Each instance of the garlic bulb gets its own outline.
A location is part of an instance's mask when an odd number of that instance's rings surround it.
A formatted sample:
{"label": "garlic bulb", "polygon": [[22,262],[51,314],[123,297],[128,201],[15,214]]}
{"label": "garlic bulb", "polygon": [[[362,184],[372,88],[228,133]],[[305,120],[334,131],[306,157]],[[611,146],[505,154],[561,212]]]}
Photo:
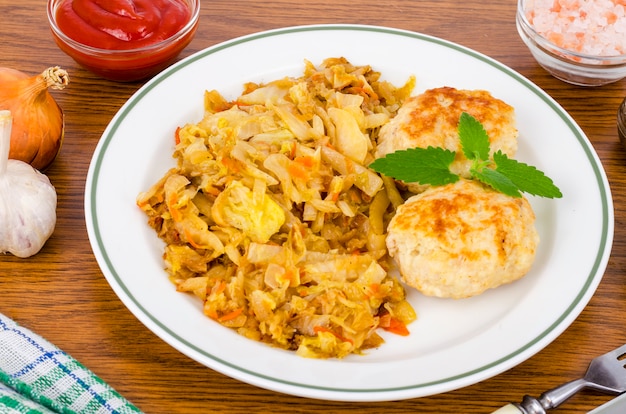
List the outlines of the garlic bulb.
{"label": "garlic bulb", "polygon": [[25,162],[8,158],[9,154],[12,120],[10,111],[0,109],[0,253],[10,253],[18,257],[25,258],[38,253],[53,232],[56,224],[56,212],[57,196],[56,191],[46,176]]}

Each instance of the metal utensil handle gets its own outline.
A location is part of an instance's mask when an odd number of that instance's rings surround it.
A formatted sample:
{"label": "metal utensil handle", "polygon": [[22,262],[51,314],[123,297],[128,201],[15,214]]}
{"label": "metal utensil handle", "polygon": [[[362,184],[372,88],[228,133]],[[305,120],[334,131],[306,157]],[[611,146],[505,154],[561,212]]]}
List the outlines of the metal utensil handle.
{"label": "metal utensil handle", "polygon": [[582,379],[578,379],[569,382],[545,392],[540,396],[539,401],[544,409],[552,409],[557,407],[582,389],[587,387],[590,385],[589,381]]}
{"label": "metal utensil handle", "polygon": [[526,395],[520,404],[507,404],[491,414],[546,414],[546,410],[556,408],[583,388],[589,386],[589,382],[583,379],[578,379],[566,383],[543,393],[539,399]]}

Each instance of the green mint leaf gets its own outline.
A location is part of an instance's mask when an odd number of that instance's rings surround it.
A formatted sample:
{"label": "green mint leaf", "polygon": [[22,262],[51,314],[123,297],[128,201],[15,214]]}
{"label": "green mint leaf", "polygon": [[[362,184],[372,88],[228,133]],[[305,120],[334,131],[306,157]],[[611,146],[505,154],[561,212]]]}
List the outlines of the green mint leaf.
{"label": "green mint leaf", "polygon": [[472,169],[471,172],[472,177],[491,187],[497,191],[509,196],[518,198],[522,196],[514,182],[505,175],[498,171],[490,168],[485,168],[481,170],[476,170]]}
{"label": "green mint leaf", "polygon": [[[550,178],[536,168],[510,158],[500,151],[493,154],[493,161],[489,160],[490,148],[490,143],[488,135],[480,121],[464,111],[459,118],[458,133],[463,153],[468,160],[472,161],[470,172],[472,178],[478,180],[500,192],[513,197],[521,197],[521,192],[548,198],[562,198],[562,193]],[[453,183],[459,180],[458,176],[450,171],[450,166],[456,157],[456,152],[437,147],[415,148],[397,151],[374,161],[369,167],[377,172],[404,182],[426,184],[437,186]]]}
{"label": "green mint leaf", "polygon": [[519,190],[529,194],[549,198],[561,198],[562,194],[558,187],[554,184],[552,180],[541,171],[534,167],[510,158],[500,151],[495,153],[493,158],[496,165],[496,171],[507,177],[516,185]]}
{"label": "green mint leaf", "polygon": [[468,160],[475,160],[477,159],[485,161],[489,159],[490,143],[488,135],[482,124],[470,114],[463,112],[460,117],[458,125],[458,132],[463,153]]}
{"label": "green mint leaf", "polygon": [[435,186],[444,185],[458,181],[459,177],[457,175],[450,172],[450,165],[455,158],[456,153],[442,148],[429,146],[431,147],[425,148],[412,148],[404,150],[399,150],[389,154],[382,158],[377,159],[369,166],[375,171],[398,180],[410,183],[430,184]]}

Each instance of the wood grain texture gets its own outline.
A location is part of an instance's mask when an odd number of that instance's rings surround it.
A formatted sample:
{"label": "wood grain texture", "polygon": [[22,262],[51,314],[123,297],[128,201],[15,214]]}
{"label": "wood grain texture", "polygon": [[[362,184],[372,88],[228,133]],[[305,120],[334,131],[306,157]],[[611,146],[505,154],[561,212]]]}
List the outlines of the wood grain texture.
{"label": "wood grain texture", "polygon": [[[583,374],[591,358],[626,342],[626,152],[618,141],[615,122],[618,105],[626,94],[626,81],[592,89],[574,87],[554,79],[536,64],[518,36],[515,25],[515,0],[423,0],[417,1],[363,0],[359,2],[319,0],[298,3],[291,0],[203,1],[200,26],[194,40],[180,57],[235,37],[283,26],[323,23],[353,23],[388,26],[438,36],[482,52],[515,69],[542,88],[570,113],[589,137],[606,170],[615,202],[615,229],[614,246],[605,276],[592,300],[575,322],[549,346],[517,367],[475,385],[439,395],[404,401],[373,403],[345,403],[305,399],[268,391],[234,380],[198,364],[167,345],[146,328],[122,304],[106,282],[94,258],[87,235],[83,207],[85,182],[91,156],[105,127],[123,103],[142,85],[138,83],[121,84],[102,80],[79,67],[56,47],[48,31],[45,0],[4,0],[0,2],[0,64],[34,74],[53,64],[69,70],[72,82],[66,90],[53,93],[66,113],[66,136],[60,155],[47,173],[58,192],[58,221],[56,230],[40,253],[26,260],[0,254],[0,311],[45,337],[78,359],[147,413],[315,413],[488,413],[510,401],[519,401],[525,393],[537,396],[543,391]],[[554,412],[575,414],[587,412],[611,397],[585,390]]]}

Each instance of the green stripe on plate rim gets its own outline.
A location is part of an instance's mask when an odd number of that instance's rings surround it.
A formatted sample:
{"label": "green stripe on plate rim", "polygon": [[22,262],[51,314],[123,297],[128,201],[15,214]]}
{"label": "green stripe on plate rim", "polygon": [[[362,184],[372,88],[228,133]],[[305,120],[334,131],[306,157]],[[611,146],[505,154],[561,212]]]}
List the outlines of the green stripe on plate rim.
{"label": "green stripe on plate rim", "polygon": [[[609,239],[609,202],[603,178],[603,171],[596,161],[593,150],[582,132],[567,114],[548,95],[517,72],[487,56],[452,42],[419,33],[384,27],[359,25],[330,25],[298,26],[272,30],[245,36],[221,43],[192,55],[167,69],[150,81],[135,94],[117,117],[107,136],[103,136],[104,141],[95,162],[90,198],[91,202],[91,213],[96,240],[108,269],[128,297],[142,313],[167,334],[188,348],[225,366],[251,376],[270,381],[300,388],[346,393],[389,393],[424,388],[459,380],[493,368],[513,358],[537,344],[566,319],[582,300],[593,282],[602,263]],[[593,267],[582,289],[564,313],[547,329],[531,341],[514,352],[485,366],[453,376],[434,381],[398,387],[385,388],[356,389],[316,386],[283,380],[252,371],[212,355],[175,334],[148,312],[126,287],[116,271],[107,254],[101,238],[96,214],[96,197],[99,172],[106,149],[119,126],[126,116],[142,98],[155,87],[179,70],[210,55],[225,49],[260,39],[308,31],[356,31],[375,32],[412,38],[440,45],[473,57],[501,71],[517,81],[535,94],[553,109],[567,125],[582,146],[593,169],[601,195],[602,209],[602,237]]]}

